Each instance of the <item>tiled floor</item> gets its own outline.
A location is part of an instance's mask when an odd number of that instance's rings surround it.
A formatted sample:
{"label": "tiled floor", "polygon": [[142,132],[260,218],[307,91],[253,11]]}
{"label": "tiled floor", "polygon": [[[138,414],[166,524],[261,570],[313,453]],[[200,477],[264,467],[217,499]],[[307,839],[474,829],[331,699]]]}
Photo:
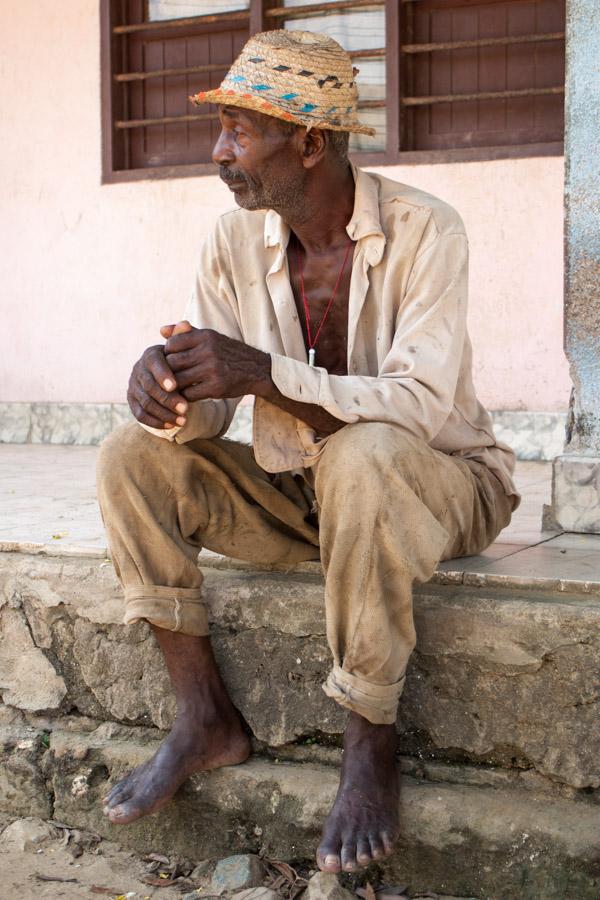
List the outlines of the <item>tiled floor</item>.
{"label": "tiled floor", "polygon": [[13,542],[48,545],[56,548],[79,547],[105,553],[106,542],[95,494],[95,462],[98,451],[96,447],[46,445],[27,445],[5,444],[0,446],[0,546],[6,542]]}
{"label": "tiled floor", "polygon": [[[0,444],[0,550],[43,550],[57,555],[68,554],[105,555],[106,542],[95,497],[94,471],[97,448],[74,446]],[[540,529],[542,505],[550,500],[551,463],[519,462],[515,479],[524,499],[510,524],[488,550],[480,556],[442,564],[441,571],[475,573],[521,579],[545,579],[588,584],[591,589],[594,582],[600,583],[600,536],[568,534],[542,533]]]}

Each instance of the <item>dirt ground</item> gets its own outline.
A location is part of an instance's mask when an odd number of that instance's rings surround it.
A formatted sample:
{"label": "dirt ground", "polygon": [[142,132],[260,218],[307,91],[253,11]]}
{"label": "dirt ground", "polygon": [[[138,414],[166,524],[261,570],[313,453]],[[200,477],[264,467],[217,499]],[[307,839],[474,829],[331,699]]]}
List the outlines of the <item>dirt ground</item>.
{"label": "dirt ground", "polygon": [[[208,877],[184,878],[180,876],[173,886],[169,884],[174,864],[176,875],[182,871],[179,861],[156,858],[144,860],[110,842],[96,839],[93,835],[44,823],[38,819],[0,820],[0,865],[1,869],[0,896],[5,900],[39,900],[45,898],[72,900],[83,897],[130,898],[137,900],[159,896],[165,900],[181,899],[183,895],[208,882]],[[159,887],[147,881],[158,880],[164,885]],[[192,864],[183,862],[184,872]]]}
{"label": "dirt ground", "polygon": [[[218,900],[210,883],[217,860],[195,863],[180,857],[169,858],[156,853],[141,857],[95,835],[54,821],[47,822],[31,817],[15,819],[0,815],[0,900],[39,900],[43,898],[74,900],[96,896],[118,900],[148,900],[159,897],[163,900],[191,900],[196,897],[205,900]],[[342,876],[347,889],[335,884],[335,891],[318,889],[311,893],[313,882],[306,895],[326,900],[381,900],[415,900],[475,900],[475,898],[453,898],[432,893],[412,895],[404,885],[371,885],[351,876]],[[296,871],[283,861],[263,860],[266,867],[263,887],[257,887],[251,900],[301,900],[309,880],[318,873],[311,869]]]}

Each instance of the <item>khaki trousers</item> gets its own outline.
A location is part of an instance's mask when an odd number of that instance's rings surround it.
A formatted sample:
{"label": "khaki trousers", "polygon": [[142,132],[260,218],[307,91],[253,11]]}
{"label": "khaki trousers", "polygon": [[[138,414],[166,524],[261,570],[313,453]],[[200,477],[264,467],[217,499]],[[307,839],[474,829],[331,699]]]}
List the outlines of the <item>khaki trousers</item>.
{"label": "khaki trousers", "polygon": [[439,560],[478,553],[489,545],[510,519],[512,504],[496,478],[482,465],[439,452],[395,426],[375,422],[346,425],[329,439],[318,461],[305,477],[288,473],[269,475],[256,464],[251,448],[222,439],[197,440],[181,445],[153,436],[136,424],[120,427],[102,444],[98,470],[98,493],[114,565],[125,590],[125,623],[145,619],[159,627],[194,635],[209,634],[207,614],[202,601],[202,575],[196,564],[201,547],[250,562],[292,564],[321,557],[326,579],[325,608],[327,635],[334,663],[323,689],[331,698],[375,723],[394,723],[408,660],[416,641],[412,607],[412,583],[429,580]]}

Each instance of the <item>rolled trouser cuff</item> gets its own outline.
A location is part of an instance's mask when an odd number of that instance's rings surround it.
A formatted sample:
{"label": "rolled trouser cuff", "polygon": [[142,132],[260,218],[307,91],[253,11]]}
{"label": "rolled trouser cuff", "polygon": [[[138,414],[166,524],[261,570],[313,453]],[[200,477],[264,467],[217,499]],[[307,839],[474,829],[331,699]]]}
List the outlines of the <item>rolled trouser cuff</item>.
{"label": "rolled trouser cuff", "polygon": [[341,705],[359,714],[374,724],[395,724],[399,699],[404,688],[405,676],[398,682],[387,685],[381,685],[370,683],[359,677],[351,674],[338,666],[334,666],[325,682],[322,686],[325,693]]}
{"label": "rolled trouser cuff", "polygon": [[125,605],[124,624],[131,624],[144,619],[157,627],[194,636],[206,636],[210,632],[207,612],[202,599],[202,592],[200,588],[180,588],[142,585],[137,587],[129,587],[125,589]]}

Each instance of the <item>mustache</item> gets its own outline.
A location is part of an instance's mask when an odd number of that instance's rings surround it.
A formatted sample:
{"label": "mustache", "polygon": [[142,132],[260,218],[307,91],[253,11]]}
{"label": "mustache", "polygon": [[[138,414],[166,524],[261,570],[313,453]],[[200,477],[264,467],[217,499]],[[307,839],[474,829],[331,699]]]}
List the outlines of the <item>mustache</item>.
{"label": "mustache", "polygon": [[234,169],[221,165],[219,168],[219,176],[225,183],[230,184],[236,182],[243,182],[247,183],[247,178],[243,173]]}

